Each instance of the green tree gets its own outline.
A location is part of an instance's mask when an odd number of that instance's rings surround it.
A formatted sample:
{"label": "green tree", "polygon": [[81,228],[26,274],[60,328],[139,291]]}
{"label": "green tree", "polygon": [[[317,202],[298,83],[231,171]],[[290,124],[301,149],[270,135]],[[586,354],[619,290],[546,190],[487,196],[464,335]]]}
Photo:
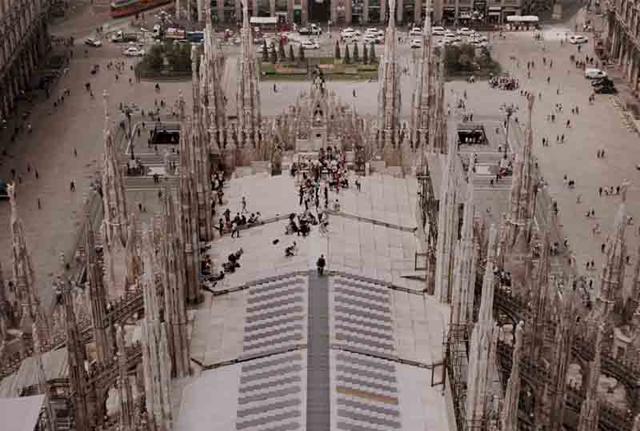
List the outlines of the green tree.
{"label": "green tree", "polygon": [[303,62],[305,61],[305,57],[304,50],[301,44],[300,44],[298,48],[298,57],[301,62]]}
{"label": "green tree", "polygon": [[284,43],[283,39],[280,39],[279,44],[278,52],[278,56],[281,62],[284,62],[286,59],[286,55],[284,47]]}
{"label": "green tree", "polygon": [[369,60],[371,64],[375,64],[377,61],[377,60],[375,52],[375,47],[373,41],[371,44],[370,42],[369,59]]}
{"label": "green tree", "polygon": [[334,55],[335,59],[341,59],[341,51],[340,47],[339,42],[340,41],[336,40],[335,49],[335,53]]}
{"label": "green tree", "polygon": [[363,52],[363,64],[368,64],[369,60],[368,55],[368,51],[366,47],[367,46],[363,44],[362,50]]}
{"label": "green tree", "polygon": [[169,65],[172,70],[176,72],[191,72],[191,44],[173,44],[167,48],[166,54]]}
{"label": "green tree", "polygon": [[148,69],[155,72],[159,72],[163,68],[164,62],[164,46],[161,44],[153,45],[145,57],[143,61],[145,62]]}
{"label": "green tree", "polygon": [[266,40],[263,40],[262,49],[262,58],[263,62],[265,62],[269,61],[269,57],[268,48]]}
{"label": "green tree", "polygon": [[344,62],[346,64],[350,64],[351,62],[349,47],[348,45],[345,45]]}
{"label": "green tree", "polygon": [[289,59],[291,63],[294,63],[295,61],[295,57],[292,45],[290,43],[289,45]]}
{"label": "green tree", "polygon": [[274,44],[272,44],[271,47],[271,61],[273,64],[277,63],[278,57],[277,59],[277,54],[276,49]]}
{"label": "green tree", "polygon": [[359,62],[360,60],[358,45],[357,43],[354,43],[353,55],[353,59],[355,63]]}

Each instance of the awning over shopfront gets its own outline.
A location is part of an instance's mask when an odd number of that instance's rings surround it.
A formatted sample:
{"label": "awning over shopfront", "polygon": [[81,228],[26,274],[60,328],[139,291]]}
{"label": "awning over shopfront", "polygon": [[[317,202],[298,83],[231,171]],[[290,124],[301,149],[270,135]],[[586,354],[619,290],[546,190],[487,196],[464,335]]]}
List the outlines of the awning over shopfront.
{"label": "awning over shopfront", "polygon": [[537,23],[539,22],[539,18],[537,16],[531,15],[522,16],[518,15],[512,15],[507,17],[507,21],[509,22],[516,23]]}

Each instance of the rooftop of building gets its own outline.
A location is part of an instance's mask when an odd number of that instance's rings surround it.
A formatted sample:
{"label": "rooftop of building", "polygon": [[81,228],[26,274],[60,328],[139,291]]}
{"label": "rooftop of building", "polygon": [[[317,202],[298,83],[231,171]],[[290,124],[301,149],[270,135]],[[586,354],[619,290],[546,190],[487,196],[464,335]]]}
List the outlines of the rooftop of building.
{"label": "rooftop of building", "polygon": [[[215,429],[219,430],[289,429],[365,429],[372,430],[447,429],[446,407],[439,387],[431,387],[432,366],[443,359],[443,340],[449,309],[422,292],[424,282],[411,278],[415,273],[415,253],[421,249],[415,233],[417,179],[376,174],[361,178],[362,191],[358,192],[353,185],[336,196],[332,190],[330,200],[340,199],[341,211],[330,214],[328,234],[320,233],[315,225],[308,237],[285,235],[285,219],[241,231],[239,239],[227,237],[216,240],[209,252],[215,262],[222,262],[231,253],[242,247],[241,267],[218,284],[195,312],[191,341],[192,360],[202,366],[200,374],[179,385],[181,393],[176,430]],[[295,180],[290,176],[251,175],[231,180],[225,192],[232,213],[240,212],[242,196],[246,197],[249,212],[261,211],[263,220],[300,211]],[[316,259],[322,254],[326,255],[328,276],[316,277]],[[286,258],[283,250],[295,240],[299,246],[297,256]],[[211,387],[226,389],[212,393]]]}

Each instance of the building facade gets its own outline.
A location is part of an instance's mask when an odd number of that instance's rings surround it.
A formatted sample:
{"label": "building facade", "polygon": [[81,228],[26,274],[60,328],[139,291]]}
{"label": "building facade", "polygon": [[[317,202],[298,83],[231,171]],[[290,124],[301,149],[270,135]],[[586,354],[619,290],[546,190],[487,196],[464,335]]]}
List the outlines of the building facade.
{"label": "building facade", "polygon": [[48,3],[44,0],[0,0],[0,115],[3,119],[13,110],[17,98],[28,88],[30,79],[40,58],[47,50],[49,46],[46,18]]}
{"label": "building facade", "polygon": [[640,9],[638,2],[630,0],[612,0],[607,3],[607,22],[606,43],[602,55],[607,56],[609,60],[618,64],[623,72],[626,79],[635,93],[640,89]]}
{"label": "building facade", "polygon": [[[293,23],[305,25],[311,22],[326,23],[330,21],[332,25],[378,25],[387,23],[389,5],[386,0],[250,0],[248,5],[250,16],[269,17],[279,17],[281,23]],[[475,21],[499,24],[506,22],[506,17],[523,13],[525,0],[434,0],[431,7],[433,24],[453,25],[457,20],[459,25],[470,25]],[[396,0],[396,21],[397,25],[423,24],[425,16],[425,0]],[[212,0],[213,21],[219,23],[240,23],[242,16],[241,0]]]}
{"label": "building facade", "polygon": [[[388,2],[384,0],[250,0],[248,6],[250,16],[269,17],[279,17],[281,23],[293,23],[305,25],[311,22],[326,23],[330,21],[332,25],[374,25],[385,24],[388,20]],[[432,4],[432,18],[436,24],[455,21],[456,9],[458,13],[458,19],[462,25],[473,18],[489,16],[486,12],[490,6],[500,14],[503,9],[518,12],[521,0],[434,0]],[[396,0],[396,21],[398,25],[420,24],[424,22],[425,12],[425,0]],[[242,16],[241,0],[212,0],[213,21],[217,23],[240,23]]]}

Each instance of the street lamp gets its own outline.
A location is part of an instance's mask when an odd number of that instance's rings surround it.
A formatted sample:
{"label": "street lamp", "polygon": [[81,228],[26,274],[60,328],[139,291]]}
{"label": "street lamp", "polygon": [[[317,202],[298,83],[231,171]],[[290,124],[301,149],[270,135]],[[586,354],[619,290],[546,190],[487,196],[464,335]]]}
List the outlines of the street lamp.
{"label": "street lamp", "polygon": [[518,109],[518,107],[512,103],[508,104],[504,103],[499,109],[504,112],[506,116],[505,125],[505,143],[504,154],[506,158],[508,150],[509,144],[509,130],[510,120],[513,115]]}

